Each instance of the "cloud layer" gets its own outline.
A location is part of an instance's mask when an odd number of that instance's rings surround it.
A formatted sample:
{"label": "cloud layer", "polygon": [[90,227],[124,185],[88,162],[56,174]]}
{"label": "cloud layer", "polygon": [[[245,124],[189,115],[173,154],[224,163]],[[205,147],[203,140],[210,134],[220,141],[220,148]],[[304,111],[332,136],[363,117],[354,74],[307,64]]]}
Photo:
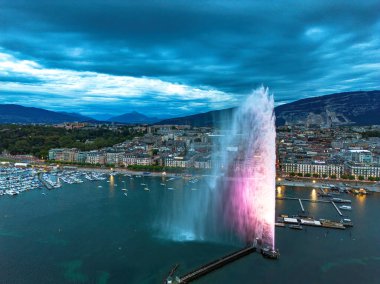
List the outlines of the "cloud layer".
{"label": "cloud layer", "polygon": [[179,115],[233,106],[254,88],[262,84],[270,87],[278,104],[304,97],[351,90],[380,89],[380,20],[378,16],[380,1],[294,1],[181,1],[43,1],[0,1],[0,103],[16,103],[39,106],[55,110],[74,110],[85,114],[104,113],[118,114],[132,110],[142,111],[154,115]]}

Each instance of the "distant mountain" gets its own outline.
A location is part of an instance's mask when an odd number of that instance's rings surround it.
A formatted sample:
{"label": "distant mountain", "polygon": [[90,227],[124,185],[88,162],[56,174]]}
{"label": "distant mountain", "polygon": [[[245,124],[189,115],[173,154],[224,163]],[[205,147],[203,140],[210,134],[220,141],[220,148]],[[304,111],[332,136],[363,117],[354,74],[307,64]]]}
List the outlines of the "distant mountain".
{"label": "distant mountain", "polygon": [[236,108],[231,108],[227,109],[213,111],[187,116],[167,119],[154,123],[160,125],[190,125],[198,127],[211,126],[220,125],[232,119],[233,114]]}
{"label": "distant mountain", "polygon": [[149,117],[135,111],[130,113],[126,113],[122,115],[111,117],[106,121],[115,122],[130,124],[149,124],[154,123],[161,120],[155,117]]}
{"label": "distant mountain", "polygon": [[20,105],[10,104],[0,104],[0,124],[9,123],[60,123],[64,122],[87,121],[89,118],[81,116],[77,114],[63,113],[51,111],[39,108],[29,107],[25,107]]}
{"label": "distant mountain", "polygon": [[276,107],[276,113],[277,125],[292,125],[296,124],[311,125],[321,125],[325,126],[338,125],[371,125],[380,124],[380,91],[359,91],[355,92],[350,92],[340,93],[304,99]]}
{"label": "distant mountain", "polygon": [[[333,125],[369,125],[380,124],[380,91],[358,91],[352,92],[339,93],[317,97],[303,99],[290,103],[279,106],[275,108],[276,120],[276,125],[292,125],[296,124],[329,126]],[[219,110],[182,117],[163,120],[155,124],[171,124],[201,126],[208,126],[219,125],[225,121],[230,120],[236,108],[228,108],[230,109]]]}
{"label": "distant mountain", "polygon": [[85,116],[79,113],[71,112],[58,112],[60,113],[68,115],[72,117],[74,117],[79,121],[92,121],[97,120],[91,117]]}

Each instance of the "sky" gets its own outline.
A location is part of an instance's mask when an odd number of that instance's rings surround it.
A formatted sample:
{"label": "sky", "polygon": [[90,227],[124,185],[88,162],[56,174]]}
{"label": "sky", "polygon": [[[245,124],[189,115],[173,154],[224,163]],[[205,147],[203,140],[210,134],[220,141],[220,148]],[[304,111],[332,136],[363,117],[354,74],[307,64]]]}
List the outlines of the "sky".
{"label": "sky", "polygon": [[303,98],[348,91],[380,89],[380,1],[329,0],[277,1],[209,1],[115,0],[111,1],[87,0],[50,1],[46,0],[0,0],[0,103],[10,103],[44,108],[50,110],[76,112],[89,116],[114,115],[135,111],[151,116],[165,117],[186,115],[239,105],[252,90],[266,85],[274,96],[277,105]]}

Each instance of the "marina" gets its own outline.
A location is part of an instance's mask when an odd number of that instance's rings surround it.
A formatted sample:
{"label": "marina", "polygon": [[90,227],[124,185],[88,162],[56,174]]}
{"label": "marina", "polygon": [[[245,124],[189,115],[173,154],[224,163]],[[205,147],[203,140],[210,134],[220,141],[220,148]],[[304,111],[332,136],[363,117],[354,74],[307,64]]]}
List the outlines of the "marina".
{"label": "marina", "polygon": [[347,210],[351,210],[351,207],[349,206],[344,206],[344,205],[339,207],[335,204],[336,202],[343,203],[351,203],[351,200],[337,198],[333,198],[329,200],[319,199],[314,199],[298,198],[282,196],[280,198],[279,196],[275,198],[278,200],[296,200],[298,201],[302,212],[306,212],[305,211],[302,201],[304,201],[316,203],[331,203],[337,212],[340,216],[343,216],[342,211],[341,213],[340,209]]}
{"label": "marina", "polygon": [[107,179],[105,173],[76,171],[71,170],[55,171],[48,172],[37,169],[29,168],[5,167],[0,167],[0,195],[19,195],[20,193],[34,189],[42,189],[44,188],[50,190],[56,189],[62,187],[62,183],[71,184],[79,184],[84,182],[84,180],[93,181],[102,181]]}
{"label": "marina", "polygon": [[37,189],[41,189],[43,185],[41,183],[38,178],[36,170],[30,169],[22,169],[14,167],[5,167],[7,168],[2,167],[0,170],[0,196],[5,195],[9,195],[13,196],[18,195],[26,191]]}
{"label": "marina", "polygon": [[[79,169],[56,169],[47,171],[43,169],[21,168],[7,166],[0,167],[0,196],[5,195],[9,195],[13,196],[32,189],[43,189],[52,190],[61,188],[63,184],[67,184],[71,185],[76,184],[81,184],[87,181],[93,182],[98,181],[105,181],[110,184],[109,177],[123,176],[128,178],[131,182],[135,178],[143,179],[144,178],[151,178],[156,176],[144,172],[143,174],[127,174],[115,171],[110,172],[104,171],[95,171]],[[179,179],[183,180],[192,185],[198,183],[201,179],[201,177],[191,176],[189,179],[186,175],[182,177],[169,177],[165,179],[166,183],[161,183],[159,184],[169,190],[176,190],[172,187],[166,187],[168,182],[172,182]],[[150,189],[145,182],[141,182],[142,189],[145,191],[150,191]],[[116,187],[119,185],[113,182],[111,186]],[[128,188],[122,188],[121,191],[126,191]],[[98,185],[98,188],[102,188],[102,185]],[[123,180],[124,186],[126,181],[127,180]]]}

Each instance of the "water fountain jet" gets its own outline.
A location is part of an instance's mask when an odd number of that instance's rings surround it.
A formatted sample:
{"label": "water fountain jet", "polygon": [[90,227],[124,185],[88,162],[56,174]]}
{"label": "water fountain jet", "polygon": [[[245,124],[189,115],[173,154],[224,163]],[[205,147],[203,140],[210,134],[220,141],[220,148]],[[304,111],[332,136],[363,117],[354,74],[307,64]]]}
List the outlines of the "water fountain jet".
{"label": "water fountain jet", "polygon": [[252,93],[236,110],[231,121],[224,124],[221,129],[220,133],[225,133],[215,142],[213,156],[213,169],[214,173],[208,181],[210,186],[195,192],[185,193],[173,201],[173,211],[169,210],[164,227],[165,235],[173,240],[218,241],[226,241],[227,236],[230,240],[237,238],[244,242],[252,242],[256,239],[260,239],[267,246],[274,248],[275,194],[275,125],[273,97],[268,94],[268,90],[262,87]]}

